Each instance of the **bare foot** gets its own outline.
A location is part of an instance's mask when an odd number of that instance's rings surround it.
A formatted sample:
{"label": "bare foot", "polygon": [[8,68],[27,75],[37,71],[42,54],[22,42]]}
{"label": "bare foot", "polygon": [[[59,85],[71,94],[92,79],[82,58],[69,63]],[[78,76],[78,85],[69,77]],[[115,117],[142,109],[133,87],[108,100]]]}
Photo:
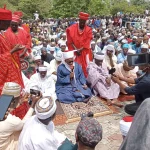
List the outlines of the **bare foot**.
{"label": "bare foot", "polygon": [[124,106],[117,100],[119,99],[113,99],[112,101],[112,105],[114,105],[121,108]]}

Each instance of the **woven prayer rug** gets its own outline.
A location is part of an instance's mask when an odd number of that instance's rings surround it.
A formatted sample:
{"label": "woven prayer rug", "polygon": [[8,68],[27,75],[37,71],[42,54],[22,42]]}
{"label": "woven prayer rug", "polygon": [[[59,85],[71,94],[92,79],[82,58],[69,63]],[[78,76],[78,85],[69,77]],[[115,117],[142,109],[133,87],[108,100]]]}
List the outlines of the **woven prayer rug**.
{"label": "woven prayer rug", "polygon": [[61,103],[60,104],[63,110],[66,117],[66,123],[69,123],[73,122],[78,121],[81,119],[81,115],[83,114],[87,114],[88,112],[92,112],[94,113],[94,117],[97,117],[110,114],[114,112],[105,104],[101,101],[99,97],[92,97],[90,101],[87,104],[82,102],[76,102],[71,104],[67,104]]}

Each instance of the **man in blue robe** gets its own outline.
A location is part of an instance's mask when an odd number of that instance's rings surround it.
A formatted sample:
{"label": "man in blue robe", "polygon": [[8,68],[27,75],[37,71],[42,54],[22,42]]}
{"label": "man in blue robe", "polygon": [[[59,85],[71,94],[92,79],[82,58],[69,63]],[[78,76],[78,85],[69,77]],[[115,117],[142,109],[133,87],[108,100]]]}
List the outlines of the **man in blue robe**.
{"label": "man in blue robe", "polygon": [[86,83],[86,79],[84,75],[83,71],[81,67],[78,63],[74,62],[74,52],[72,51],[68,51],[70,52],[63,52],[63,58],[64,60],[62,64],[58,67],[57,74],[56,91],[57,96],[59,101],[63,103],[67,103],[82,102],[86,102],[90,99],[92,95],[91,90],[87,87]]}

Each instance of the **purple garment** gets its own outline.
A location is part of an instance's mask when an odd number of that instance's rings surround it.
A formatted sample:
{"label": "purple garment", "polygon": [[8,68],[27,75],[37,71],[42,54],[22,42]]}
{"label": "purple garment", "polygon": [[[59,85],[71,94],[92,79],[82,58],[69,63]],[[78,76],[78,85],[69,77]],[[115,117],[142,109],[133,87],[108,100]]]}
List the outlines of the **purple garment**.
{"label": "purple garment", "polygon": [[120,91],[119,85],[115,83],[112,81],[111,80],[111,85],[108,85],[106,82],[106,78],[109,77],[108,71],[106,65],[104,64],[103,63],[102,67],[96,65],[96,64],[92,62],[90,63],[89,64],[87,68],[88,75],[87,80],[91,85],[91,86],[102,98],[109,99],[113,99],[118,98]]}

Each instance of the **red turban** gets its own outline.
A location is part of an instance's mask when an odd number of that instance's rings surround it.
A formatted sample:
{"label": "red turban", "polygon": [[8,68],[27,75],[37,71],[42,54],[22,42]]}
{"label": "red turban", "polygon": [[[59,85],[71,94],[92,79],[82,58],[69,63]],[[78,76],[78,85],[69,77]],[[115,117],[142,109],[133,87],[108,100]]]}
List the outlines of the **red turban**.
{"label": "red turban", "polygon": [[22,18],[23,14],[21,11],[17,11],[12,14],[17,15],[21,18]]}
{"label": "red turban", "polygon": [[89,16],[89,14],[82,12],[79,13],[79,18],[83,20],[88,20]]}
{"label": "red turban", "polygon": [[4,9],[6,8],[0,8],[0,20],[12,20],[12,12],[9,10]]}
{"label": "red turban", "polygon": [[19,23],[20,21],[20,17],[18,15],[14,15],[13,13],[12,18],[12,22],[16,22]]}

